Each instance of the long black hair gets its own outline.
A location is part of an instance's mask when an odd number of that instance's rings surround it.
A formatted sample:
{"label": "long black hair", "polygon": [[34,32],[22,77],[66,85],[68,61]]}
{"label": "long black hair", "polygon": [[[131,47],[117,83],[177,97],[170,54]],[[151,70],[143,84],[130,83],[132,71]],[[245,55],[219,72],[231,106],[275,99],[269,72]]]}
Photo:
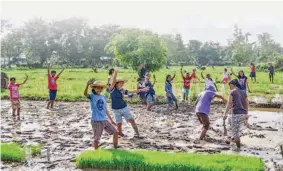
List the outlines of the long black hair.
{"label": "long black hair", "polygon": [[240,74],[241,71],[243,74],[243,78],[245,75],[243,70],[240,70],[238,73],[238,78],[242,77]]}
{"label": "long black hair", "polygon": [[230,81],[229,84],[230,85],[231,84],[235,86],[240,89],[241,89],[241,86],[238,80],[236,79],[234,79]]}
{"label": "long black hair", "polygon": [[114,69],[112,67],[108,72],[109,75],[112,75],[114,73]]}
{"label": "long black hair", "polygon": [[172,86],[171,82],[167,79],[172,75],[168,74],[166,77],[166,82],[170,84],[170,86]]}

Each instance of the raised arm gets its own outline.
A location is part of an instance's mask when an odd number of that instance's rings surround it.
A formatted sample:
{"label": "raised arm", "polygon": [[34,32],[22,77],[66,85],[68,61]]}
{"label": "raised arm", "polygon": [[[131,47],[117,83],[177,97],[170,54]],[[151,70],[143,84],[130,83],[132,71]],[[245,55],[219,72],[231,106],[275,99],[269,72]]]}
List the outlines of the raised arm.
{"label": "raised arm", "polygon": [[48,76],[50,73],[51,64],[49,63],[47,64],[47,68]]}
{"label": "raised arm", "polygon": [[64,70],[66,68],[62,67],[62,69],[57,76],[58,78]]}
{"label": "raised arm", "polygon": [[113,90],[115,86],[117,77],[118,70],[116,67],[114,70],[113,78],[110,88],[110,90]]}
{"label": "raised arm", "polygon": [[25,84],[28,79],[28,75],[26,74],[25,73],[26,77],[25,80],[21,83],[19,85]]}
{"label": "raised arm", "polygon": [[185,78],[183,72],[182,68],[183,70],[182,66],[180,70],[182,78],[184,79]]}
{"label": "raised arm", "polygon": [[201,70],[201,75],[202,79],[205,79],[203,75],[203,72]]}
{"label": "raised arm", "polygon": [[152,85],[154,88],[154,86],[156,82],[156,80],[155,75],[153,76],[154,80]]}
{"label": "raised arm", "polygon": [[93,83],[93,79],[91,79],[87,82],[84,92],[84,96],[88,97],[89,96],[88,91],[88,89],[89,85]]}
{"label": "raised arm", "polygon": [[175,71],[173,76],[172,79],[173,81],[176,75],[176,71]]}
{"label": "raised arm", "polygon": [[231,67],[231,72],[234,76],[238,77],[234,72],[232,68]]}

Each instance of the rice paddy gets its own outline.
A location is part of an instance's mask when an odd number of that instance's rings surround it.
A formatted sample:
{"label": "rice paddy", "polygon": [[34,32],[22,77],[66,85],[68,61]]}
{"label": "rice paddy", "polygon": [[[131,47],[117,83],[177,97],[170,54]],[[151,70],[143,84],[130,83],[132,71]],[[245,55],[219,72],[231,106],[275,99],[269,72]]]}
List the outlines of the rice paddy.
{"label": "rice paddy", "polygon": [[147,171],[264,171],[264,163],[261,159],[254,157],[242,156],[238,155],[210,154],[182,153],[172,153],[155,151],[139,150],[134,151],[118,150],[104,150],[100,149],[95,151],[91,150],[85,151],[80,154],[77,158],[76,162],[78,167],[81,168],[106,169],[104,170],[124,170]]}

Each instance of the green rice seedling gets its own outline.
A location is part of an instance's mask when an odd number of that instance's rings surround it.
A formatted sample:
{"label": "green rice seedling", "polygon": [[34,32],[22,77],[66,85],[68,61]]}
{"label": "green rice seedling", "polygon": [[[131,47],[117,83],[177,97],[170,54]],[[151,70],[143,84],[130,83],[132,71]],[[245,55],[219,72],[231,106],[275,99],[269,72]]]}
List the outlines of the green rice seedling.
{"label": "green rice seedling", "polygon": [[76,161],[77,167],[82,168],[107,169],[105,170],[124,170],[147,171],[170,171],[174,170],[179,171],[235,171],[264,171],[264,162],[260,159],[256,157],[243,156],[239,155],[215,154],[211,155],[211,154],[182,153],[174,153],[154,151],[142,150],[129,151],[123,150],[105,150],[101,149],[96,151],[88,150],[83,152],[77,157]]}
{"label": "green rice seedling", "polygon": [[40,144],[36,145],[31,145],[25,146],[25,150],[27,148],[31,148],[31,154],[33,157],[39,155],[41,152],[42,145]]}
{"label": "green rice seedling", "polygon": [[21,162],[25,160],[25,152],[23,148],[18,144],[14,143],[1,143],[1,161],[8,161],[17,162]]}

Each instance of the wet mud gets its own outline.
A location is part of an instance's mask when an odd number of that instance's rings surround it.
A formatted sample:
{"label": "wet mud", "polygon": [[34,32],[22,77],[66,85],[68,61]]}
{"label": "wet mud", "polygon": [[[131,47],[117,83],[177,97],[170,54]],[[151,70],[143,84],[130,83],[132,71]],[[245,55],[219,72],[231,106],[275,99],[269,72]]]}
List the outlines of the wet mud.
{"label": "wet mud", "polygon": [[[239,153],[245,155],[254,155],[263,158],[266,166],[266,170],[283,170],[283,157],[280,151],[280,143],[283,144],[283,113],[279,111],[268,112],[255,109],[249,112],[249,127],[242,129],[242,146],[241,151],[235,152],[233,144],[229,145],[225,144],[223,121],[221,116],[224,110],[224,105],[220,104],[213,105],[209,116],[211,124],[207,134],[206,140],[198,141],[202,127],[194,113],[193,105],[185,103],[181,103],[178,110],[166,111],[166,105],[154,106],[150,112],[145,110],[145,106],[141,105],[128,105],[137,122],[142,138],[138,139],[134,137],[134,132],[130,125],[123,120],[123,126],[125,137],[119,138],[119,144],[121,149],[147,149],[163,151],[189,152],[208,153]],[[44,145],[39,156],[27,159],[24,163],[9,163],[1,162],[1,170],[81,170],[75,167],[75,157],[81,152],[87,149],[92,149],[92,131],[90,123],[90,111],[88,102],[57,102],[55,108],[51,110],[45,109],[47,103],[43,101],[22,101],[21,106],[21,120],[13,119],[11,115],[10,102],[6,100],[2,100],[1,109],[1,142],[18,142],[22,144],[34,144],[39,143]],[[112,137],[104,133],[101,139],[102,148],[112,148]]]}

